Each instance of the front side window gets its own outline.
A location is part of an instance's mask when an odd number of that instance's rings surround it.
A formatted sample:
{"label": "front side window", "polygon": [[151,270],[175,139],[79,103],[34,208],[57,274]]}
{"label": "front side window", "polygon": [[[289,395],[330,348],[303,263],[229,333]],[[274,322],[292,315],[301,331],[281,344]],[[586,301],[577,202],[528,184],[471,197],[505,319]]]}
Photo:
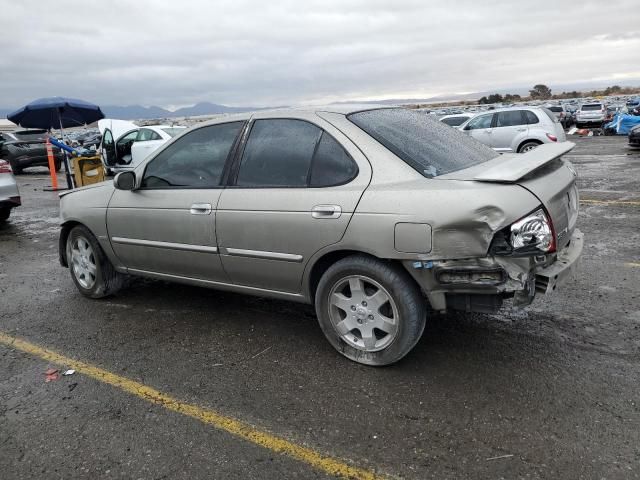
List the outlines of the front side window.
{"label": "front side window", "polygon": [[322,131],[319,127],[305,121],[292,119],[269,119],[267,120],[256,120],[253,125],[243,153],[236,184],[240,186],[251,187],[303,187],[307,185],[307,178],[313,156]]}
{"label": "front side window", "polygon": [[484,129],[491,128],[492,119],[494,114],[484,114],[486,115],[481,115],[472,119],[467,125],[466,130]]}
{"label": "front side window", "polygon": [[523,121],[522,115],[520,110],[515,110],[513,111],[505,111],[497,113],[497,118],[496,127],[506,127],[522,125]]}
{"label": "front side window", "polygon": [[[394,108],[362,111],[349,115],[348,119],[398,157],[428,179],[480,164],[497,157],[498,153],[474,139],[434,119],[405,109]],[[479,116],[487,118],[490,127],[492,114]]]}
{"label": "front side window", "polygon": [[142,187],[155,189],[174,188],[214,188],[219,186],[227,159],[237,137],[245,122],[233,122],[199,128],[188,133],[171,144],[150,161],[145,171],[142,182]]}

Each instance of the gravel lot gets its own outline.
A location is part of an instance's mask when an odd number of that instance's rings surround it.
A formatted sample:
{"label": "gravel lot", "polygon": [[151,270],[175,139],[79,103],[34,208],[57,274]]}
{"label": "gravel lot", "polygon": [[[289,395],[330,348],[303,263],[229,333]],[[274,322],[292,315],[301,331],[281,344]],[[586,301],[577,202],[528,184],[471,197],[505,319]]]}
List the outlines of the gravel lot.
{"label": "gravel lot", "polygon": [[[391,478],[434,479],[487,478],[640,479],[640,152],[627,150],[625,137],[575,138],[577,146],[569,156],[579,172],[582,201],[579,225],[586,239],[579,275],[553,296],[537,298],[532,306],[520,311],[506,307],[496,315],[441,315],[430,318],[423,339],[406,359],[390,368],[374,369],[351,363],[332,350],[323,337],[311,307],[141,279],[116,297],[96,302],[81,297],[57,259],[58,201],[56,194],[42,190],[49,182],[45,170],[35,170],[18,177],[24,204],[0,231],[0,331],[144,384],[180,400],[240,420],[279,437]],[[204,423],[80,373],[46,383],[44,374],[50,362],[0,343],[0,478],[61,478],[322,478],[328,475],[306,463],[242,440]]]}

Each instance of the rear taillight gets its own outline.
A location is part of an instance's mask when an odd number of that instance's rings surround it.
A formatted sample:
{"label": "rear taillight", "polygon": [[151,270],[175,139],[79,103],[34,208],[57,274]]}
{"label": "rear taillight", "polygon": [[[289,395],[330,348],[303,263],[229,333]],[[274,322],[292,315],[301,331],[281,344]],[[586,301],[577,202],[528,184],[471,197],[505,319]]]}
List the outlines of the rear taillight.
{"label": "rear taillight", "polygon": [[8,173],[8,174],[12,173],[11,165],[6,161],[4,160],[0,160],[0,174],[4,174]]}
{"label": "rear taillight", "polygon": [[557,142],[558,138],[554,135],[547,133],[546,135],[551,141],[556,142]]}

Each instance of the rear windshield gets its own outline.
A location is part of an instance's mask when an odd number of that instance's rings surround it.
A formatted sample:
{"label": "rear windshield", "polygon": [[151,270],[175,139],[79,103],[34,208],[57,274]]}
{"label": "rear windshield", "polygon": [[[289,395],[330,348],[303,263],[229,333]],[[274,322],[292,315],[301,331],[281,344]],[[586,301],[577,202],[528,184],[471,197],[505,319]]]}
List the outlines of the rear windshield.
{"label": "rear windshield", "polygon": [[464,169],[487,161],[497,157],[498,153],[476,140],[430,117],[402,108],[363,111],[349,115],[348,119],[425,177],[431,178]]}
{"label": "rear windshield", "polygon": [[600,104],[592,104],[588,105],[583,105],[581,108],[582,111],[594,111],[603,109],[603,106]]}
{"label": "rear windshield", "polygon": [[442,122],[450,126],[459,126],[467,120],[469,119],[469,117],[461,116],[457,116],[455,117],[451,117],[442,119],[441,122]]}
{"label": "rear windshield", "polygon": [[37,140],[44,139],[46,134],[45,130],[27,130],[21,131],[12,132],[17,139],[27,141]]}
{"label": "rear windshield", "polygon": [[562,107],[558,106],[551,106],[547,107],[550,111],[555,112],[561,112],[563,111]]}
{"label": "rear windshield", "polygon": [[542,109],[552,122],[557,123],[559,122],[558,118],[555,115],[549,108],[542,108]]}
{"label": "rear windshield", "polygon": [[182,133],[187,129],[184,128],[163,128],[161,129],[171,137],[174,137]]}

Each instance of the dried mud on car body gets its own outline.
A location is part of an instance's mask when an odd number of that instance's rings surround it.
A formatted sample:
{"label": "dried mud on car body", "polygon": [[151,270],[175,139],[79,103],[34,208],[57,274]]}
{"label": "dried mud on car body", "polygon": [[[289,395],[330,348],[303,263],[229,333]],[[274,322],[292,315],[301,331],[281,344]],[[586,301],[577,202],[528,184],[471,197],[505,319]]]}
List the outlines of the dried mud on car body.
{"label": "dried mud on car body", "polygon": [[[50,183],[45,171],[18,177],[24,202],[0,234],[0,330],[146,384],[182,400],[216,410],[348,462],[402,478],[638,478],[640,466],[640,411],[637,392],[640,381],[640,269],[639,246],[640,153],[627,150],[625,137],[576,138],[577,147],[568,156],[578,171],[582,199],[602,203],[582,203],[578,226],[586,238],[578,274],[555,295],[539,298],[523,311],[506,307],[495,315],[433,315],[417,348],[396,366],[374,370],[345,360],[326,343],[310,307],[139,279],[123,294],[97,303],[78,295],[67,271],[57,264],[57,196],[41,189]],[[5,478],[62,477],[283,478],[322,478],[322,474],[306,465],[240,441],[197,422],[149,404],[79,374],[44,383],[45,362],[0,345],[0,470]]]}

